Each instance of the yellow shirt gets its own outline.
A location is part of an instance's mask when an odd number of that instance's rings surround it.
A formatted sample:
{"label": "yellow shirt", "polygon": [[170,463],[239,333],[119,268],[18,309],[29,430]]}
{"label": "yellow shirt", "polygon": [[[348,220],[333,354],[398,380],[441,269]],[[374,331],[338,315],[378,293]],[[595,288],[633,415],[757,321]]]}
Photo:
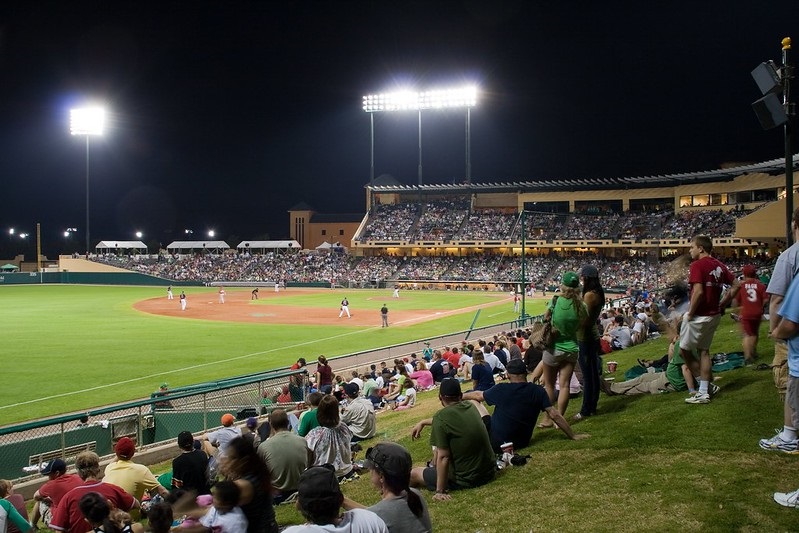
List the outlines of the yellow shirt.
{"label": "yellow shirt", "polygon": [[107,465],[103,481],[117,486],[140,501],[145,490],[149,491],[157,488],[159,484],[157,480],[147,466],[134,463],[127,460],[118,460]]}

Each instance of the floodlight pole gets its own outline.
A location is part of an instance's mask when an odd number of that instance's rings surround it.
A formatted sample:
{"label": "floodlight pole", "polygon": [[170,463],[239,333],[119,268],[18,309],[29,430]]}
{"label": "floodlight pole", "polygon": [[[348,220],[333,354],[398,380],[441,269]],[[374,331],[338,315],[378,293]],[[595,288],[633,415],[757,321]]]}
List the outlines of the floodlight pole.
{"label": "floodlight pole", "polygon": [[421,186],[423,182],[422,157],[422,113],[420,108],[418,111],[418,153],[419,157],[418,170],[418,184]]}
{"label": "floodlight pole", "polygon": [[465,180],[466,184],[471,184],[471,152],[470,147],[471,143],[470,126],[470,107],[466,107],[466,148],[465,146],[466,162],[465,167],[466,173]]}
{"label": "floodlight pole", "polygon": [[526,289],[527,285],[526,280],[526,258],[525,254],[526,240],[526,210],[523,209],[521,215],[521,243],[522,247],[521,254],[521,287],[522,291],[521,300],[521,311],[520,320],[521,324],[520,327],[523,327],[526,323],[527,318],[526,309]]}
{"label": "floodlight pole", "polygon": [[370,185],[369,204],[370,210],[374,205],[374,190],[375,168],[375,149],[374,130],[375,132],[374,123],[374,114],[373,111],[370,115]]}
{"label": "floodlight pole", "polygon": [[87,133],[86,138],[86,259],[89,260],[90,244],[90,189],[89,185],[90,181],[89,146],[90,144],[89,137],[90,137]]}
{"label": "floodlight pole", "polygon": [[793,215],[793,160],[792,137],[792,130],[794,111],[790,93],[790,86],[793,75],[793,67],[790,63],[791,37],[787,37],[782,40],[782,72],[783,104],[787,118],[784,128],[785,150],[786,204],[786,249],[792,245],[793,241],[792,221]]}

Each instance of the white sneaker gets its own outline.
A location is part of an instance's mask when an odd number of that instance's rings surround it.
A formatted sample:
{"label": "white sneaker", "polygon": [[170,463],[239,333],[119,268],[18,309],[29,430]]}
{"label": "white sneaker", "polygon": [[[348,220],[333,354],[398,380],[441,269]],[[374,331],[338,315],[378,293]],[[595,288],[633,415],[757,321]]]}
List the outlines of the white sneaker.
{"label": "white sneaker", "polygon": [[795,491],[788,493],[782,493],[778,492],[774,493],[773,497],[775,502],[785,507],[795,508],[799,507],[799,489]]}
{"label": "white sneaker", "polygon": [[689,397],[685,399],[685,403],[692,404],[705,404],[710,403],[710,395],[706,393],[703,394],[698,392],[696,394]]}
{"label": "white sneaker", "polygon": [[759,446],[763,449],[769,451],[782,451],[786,453],[796,453],[799,446],[799,439],[797,439],[790,441],[783,440],[781,436],[782,430],[778,429],[774,437],[767,439],[761,439],[759,442]]}

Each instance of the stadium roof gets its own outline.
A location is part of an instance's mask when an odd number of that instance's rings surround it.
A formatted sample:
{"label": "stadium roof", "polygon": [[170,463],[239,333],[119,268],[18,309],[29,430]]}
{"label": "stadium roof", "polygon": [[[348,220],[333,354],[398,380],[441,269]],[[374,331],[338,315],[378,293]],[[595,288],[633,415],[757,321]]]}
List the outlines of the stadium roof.
{"label": "stadium roof", "polygon": [[96,249],[147,249],[147,246],[141,241],[101,241],[97,244]]}
{"label": "stadium roof", "polygon": [[[367,184],[366,187],[376,193],[392,193],[413,191],[428,192],[462,193],[483,192],[548,192],[570,190],[593,190],[666,187],[690,184],[729,181],[741,175],[757,173],[778,174],[785,171],[785,158],[747,165],[715,170],[650,176],[602,178],[543,179],[532,181],[500,182],[482,182],[478,183],[405,185],[400,184],[374,185]],[[799,168],[799,154],[793,157],[793,169]]]}

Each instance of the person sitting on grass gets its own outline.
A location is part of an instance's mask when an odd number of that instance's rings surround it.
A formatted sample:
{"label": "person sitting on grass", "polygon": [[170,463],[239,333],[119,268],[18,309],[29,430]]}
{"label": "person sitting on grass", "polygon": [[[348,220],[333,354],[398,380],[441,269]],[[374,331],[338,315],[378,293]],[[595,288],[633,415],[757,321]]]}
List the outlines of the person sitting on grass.
{"label": "person sitting on grass", "polygon": [[299,426],[297,432],[300,437],[305,437],[311,430],[319,425],[317,417],[317,410],[321,400],[325,396],[320,392],[312,392],[307,398],[310,408],[302,413],[299,418]]}
{"label": "person sitting on grass", "polygon": [[351,438],[353,442],[371,438],[375,435],[376,429],[376,419],[373,404],[369,399],[359,395],[359,386],[355,383],[349,383],[344,386],[344,390],[349,402],[343,409],[341,417],[342,422],[347,425],[352,434]]}
{"label": "person sitting on grass", "polygon": [[473,354],[473,362],[470,371],[473,389],[479,391],[484,391],[494,386],[494,376],[490,365],[485,361],[483,352],[479,350],[475,350]]}
{"label": "person sitting on grass", "polygon": [[[506,367],[509,383],[499,383],[484,391],[475,390],[463,394],[463,399],[472,401],[488,429],[492,448],[495,453],[501,453],[501,444],[512,441],[515,450],[527,447],[530,443],[539,414],[545,412],[564,433],[572,440],[580,440],[590,437],[586,434],[576,434],[562,415],[552,405],[544,388],[537,384],[527,381],[527,367],[522,359],[512,359]],[[496,406],[491,416],[481,402]]]}
{"label": "person sitting on grass", "polygon": [[335,532],[382,533],[389,533],[385,522],[370,510],[355,508],[341,514],[341,509],[344,499],[339,482],[331,465],[326,465],[309,467],[301,476],[298,488],[297,507],[307,521],[305,525],[296,525],[286,528],[282,533]]}
{"label": "person sitting on grass", "polygon": [[415,406],[417,397],[417,392],[412,381],[410,380],[405,382],[405,387],[404,396],[400,396],[395,403],[393,403],[391,408],[394,410],[404,410],[409,409]]}
{"label": "person sitting on grass", "polygon": [[199,525],[182,528],[179,530],[184,533],[203,533],[211,531],[215,533],[245,533],[248,529],[248,521],[243,511],[238,505],[241,491],[238,485],[233,481],[218,481],[212,489],[213,504],[199,520]]}
{"label": "person sitting on grass", "polygon": [[[412,459],[407,450],[398,444],[389,442],[382,442],[367,450],[365,463],[365,467],[369,469],[372,485],[380,492],[381,500],[367,509],[378,515],[386,524],[390,533],[424,533],[432,531],[432,525],[426,502],[419,491],[410,487],[410,476],[412,468]],[[345,497],[343,504],[345,509],[361,509],[365,506]]]}
{"label": "person sitting on grass", "polygon": [[428,390],[434,388],[434,382],[433,375],[429,369],[428,371],[427,365],[424,360],[418,360],[416,366],[416,370],[410,374],[410,378],[416,383],[420,391]]}
{"label": "person sitting on grass", "polygon": [[313,454],[312,465],[316,466],[330,464],[334,466],[336,475],[339,479],[352,477],[355,472],[352,460],[351,445],[352,434],[348,426],[341,421],[339,411],[339,403],[333,395],[326,395],[321,399],[317,413],[319,426],[311,430],[305,437],[308,448]]}
{"label": "person sitting on grass", "polygon": [[439,390],[439,399],[443,408],[432,417],[418,422],[412,430],[412,439],[420,438],[424,426],[432,426],[430,444],[435,448],[433,466],[412,468],[410,486],[425,487],[436,492],[432,499],[439,501],[452,499],[447,491],[482,486],[495,478],[496,461],[487,430],[478,411],[472,403],[464,400],[458,379],[450,378],[443,381]]}
{"label": "person sitting on grass", "polygon": [[144,529],[142,525],[138,523],[131,523],[129,515],[116,509],[113,509],[108,500],[101,494],[94,492],[88,492],[81,497],[78,503],[79,509],[86,521],[91,527],[91,531],[99,533],[143,533]]}

